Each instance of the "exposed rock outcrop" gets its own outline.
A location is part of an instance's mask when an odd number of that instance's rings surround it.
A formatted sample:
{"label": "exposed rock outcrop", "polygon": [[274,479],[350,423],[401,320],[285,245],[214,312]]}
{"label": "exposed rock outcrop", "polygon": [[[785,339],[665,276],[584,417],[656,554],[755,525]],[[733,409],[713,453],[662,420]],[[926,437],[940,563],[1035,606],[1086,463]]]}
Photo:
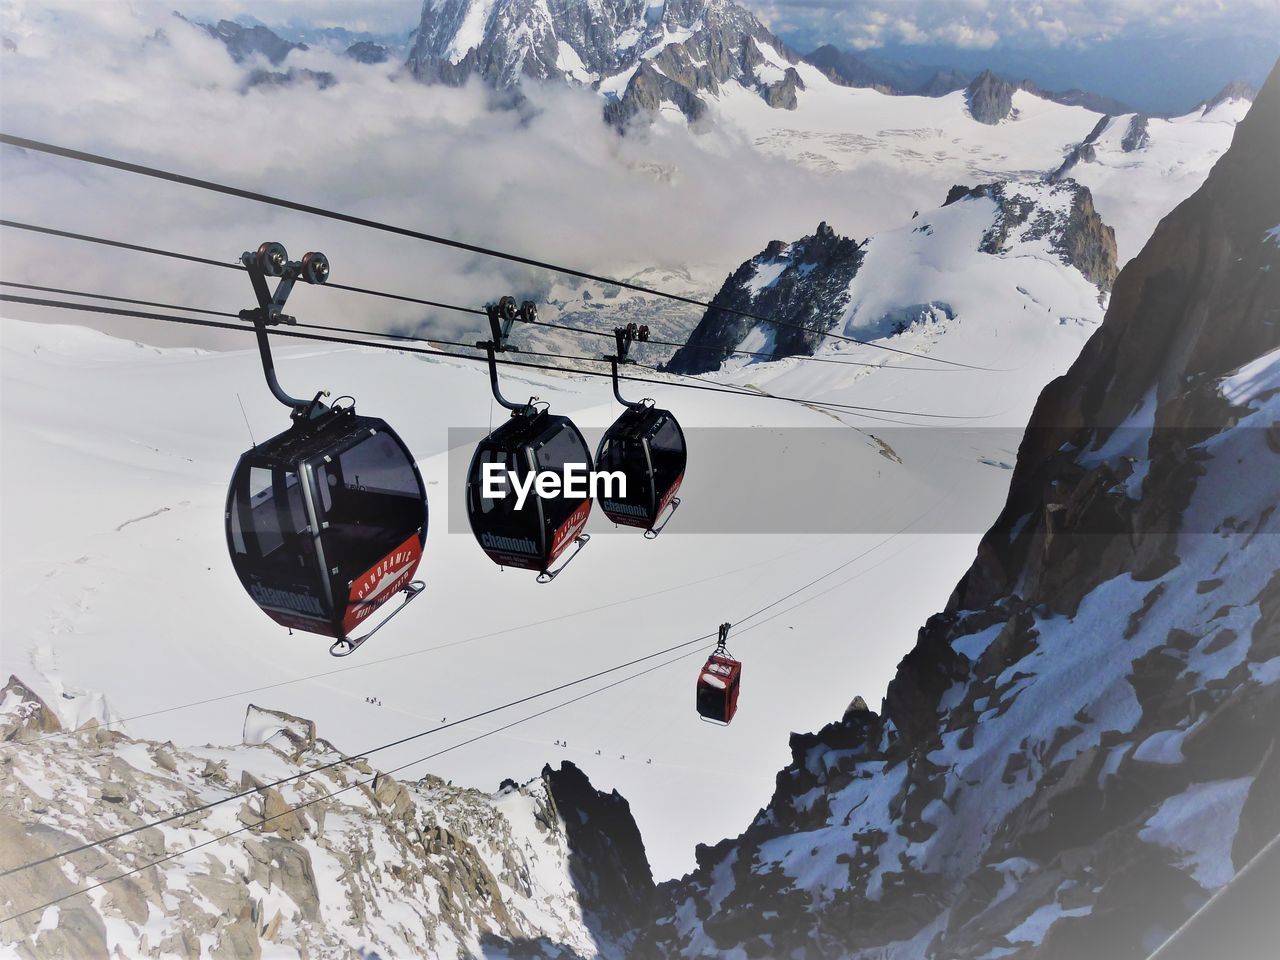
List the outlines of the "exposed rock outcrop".
{"label": "exposed rock outcrop", "polygon": [[1211,110],[1219,104],[1232,100],[1244,100],[1252,102],[1258,94],[1250,82],[1238,79],[1228,83],[1213,97],[1198,106],[1206,112]]}
{"label": "exposed rock outcrop", "polygon": [[62,731],[62,726],[55,712],[35,693],[31,690],[15,675],[11,675],[7,684],[0,692],[0,741],[22,741],[40,738],[48,734]]}
{"label": "exposed rock outcrop", "polygon": [[[675,352],[666,366],[673,372],[696,374],[716,370],[736,352],[764,361],[813,354],[851,309],[852,285],[869,250],[876,248],[877,237],[863,243],[840,237],[824,222],[815,233],[790,244],[776,239],[727,278],[683,347]],[[1045,256],[1046,245],[1056,260],[1079,271],[1105,295],[1116,277],[1117,257],[1114,231],[1098,217],[1089,190],[1071,179],[1053,183],[996,182],[972,187],[957,185],[948,193],[944,207],[971,198],[994,202],[991,224],[975,245],[978,251],[998,257]],[[874,322],[860,330],[858,335],[893,336],[915,326],[955,319],[956,314],[947,297],[922,302],[914,298],[879,308]],[[933,227],[926,222],[913,230],[930,238]]]}
{"label": "exposed rock outcrop", "polygon": [[1149,144],[1149,135],[1148,131],[1149,117],[1144,114],[1135,114],[1131,119],[1125,134],[1121,142],[1123,152],[1134,152],[1142,149]]}
{"label": "exposed rock outcrop", "polygon": [[1072,147],[1061,165],[1047,178],[1051,181],[1058,181],[1066,178],[1072,169],[1079,163],[1093,163],[1096,159],[1096,151],[1094,145],[1099,137],[1107,128],[1113,119],[1109,116],[1103,116],[1094,127],[1084,140]]}
{"label": "exposed rock outcrop", "polygon": [[372,41],[359,41],[346,48],[344,55],[358,62],[371,65],[386,63],[390,55],[387,47]]}
{"label": "exposed rock outcrop", "polygon": [[979,122],[990,125],[994,125],[1010,117],[1013,112],[1013,95],[1017,89],[1015,85],[994,75],[990,70],[985,70],[975,78],[966,89],[966,100],[971,116]]}
{"label": "exposed rock outcrop", "polygon": [[291,51],[309,49],[306,44],[287,41],[268,28],[261,25],[245,26],[230,20],[222,19],[215,25],[197,23],[207,34],[223,43],[235,62],[241,63],[255,56],[265,57],[273,66],[280,66]]}
{"label": "exposed rock outcrop", "polygon": [[[602,930],[607,938],[616,942],[625,942],[651,920],[654,883],[642,839],[627,802],[616,790],[608,794],[595,790],[582,770],[565,760],[558,770],[546,766],[541,775],[557,813],[564,824],[570,856],[570,869],[581,904],[591,926]],[[559,811],[574,811],[574,816],[565,816]]]}

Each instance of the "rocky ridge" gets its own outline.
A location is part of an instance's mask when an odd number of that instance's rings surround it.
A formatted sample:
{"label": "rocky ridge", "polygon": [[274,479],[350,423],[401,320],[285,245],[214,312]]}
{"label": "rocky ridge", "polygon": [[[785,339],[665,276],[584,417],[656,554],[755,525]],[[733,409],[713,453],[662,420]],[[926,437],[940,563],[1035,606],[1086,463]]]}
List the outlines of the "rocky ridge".
{"label": "rocky ridge", "polygon": [[1116,281],[1106,319],[1071,369],[1043,392],[1020,449],[1007,504],[943,611],[925,624],[876,713],[856,701],[842,720],[816,733],[792,736],[793,764],[779,774],[775,795],[743,835],[699,850],[697,871],[661,889],[665,910],[638,956],[843,958],[1143,958],[1280,832],[1280,314],[1280,196],[1268,189],[1280,158],[1280,67],[1202,188],[1170,214]]}
{"label": "rocky ridge", "polygon": [[[0,938],[18,957],[160,956],[254,958],[284,950],[311,957],[363,955],[457,957],[494,956],[625,957],[632,926],[647,914],[653,886],[642,843],[625,799],[598,791],[568,762],[523,786],[507,781],[494,795],[458,788],[431,776],[407,782],[376,772],[364,759],[347,760],[304,719],[251,706],[246,717],[244,743],[234,748],[189,748],[131,738],[91,723],[63,733],[54,713],[17,678],[11,678],[0,699],[0,855],[4,870],[241,791],[248,796],[74,856],[65,868],[52,863],[0,879],[0,903],[6,916],[152,862],[162,861],[94,892],[6,923]],[[267,785],[337,761],[338,765],[277,787]]]}

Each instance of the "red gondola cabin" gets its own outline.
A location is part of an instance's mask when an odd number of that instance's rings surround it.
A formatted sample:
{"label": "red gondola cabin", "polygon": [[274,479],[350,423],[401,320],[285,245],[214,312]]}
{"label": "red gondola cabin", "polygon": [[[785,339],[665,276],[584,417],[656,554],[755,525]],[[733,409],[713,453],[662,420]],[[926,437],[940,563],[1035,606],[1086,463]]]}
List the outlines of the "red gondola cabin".
{"label": "red gondola cabin", "polygon": [[696,705],[698,714],[705,720],[728,725],[736,712],[739,693],[742,664],[720,651],[711,655],[702,669],[698,680]]}

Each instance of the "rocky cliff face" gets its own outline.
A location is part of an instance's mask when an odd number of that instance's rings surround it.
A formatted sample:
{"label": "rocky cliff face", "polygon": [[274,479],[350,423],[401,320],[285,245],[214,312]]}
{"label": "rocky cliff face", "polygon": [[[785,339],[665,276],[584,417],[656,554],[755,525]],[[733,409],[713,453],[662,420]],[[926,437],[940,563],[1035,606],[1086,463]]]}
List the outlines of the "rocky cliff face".
{"label": "rocky cliff face", "polygon": [[371,65],[384,64],[389,58],[389,50],[383,45],[370,41],[358,41],[345,48],[344,55],[358,62]]}
{"label": "rocky cliff face", "polygon": [[[273,66],[281,66],[292,51],[307,51],[310,47],[305,43],[288,41],[263,25],[248,26],[224,19],[213,25],[190,21],[177,12],[173,15],[191,24],[222,43],[233,60],[239,64],[257,59],[266,61]],[[288,86],[300,83],[310,83],[323,90],[337,84],[337,78],[330,72],[290,66],[280,71],[260,66],[249,71],[245,78],[242,92],[255,87],[268,86]],[[367,57],[373,44],[357,44]],[[362,54],[348,52],[360,60]],[[362,62],[380,62],[366,59]]]}
{"label": "rocky cliff face", "polygon": [[1011,116],[1013,112],[1012,97],[1018,88],[1012,83],[995,76],[990,70],[985,70],[966,87],[966,100],[971,116],[979,122],[990,125],[994,125]]}
{"label": "rocky cliff face", "polygon": [[840,320],[849,298],[849,285],[862,262],[862,250],[857,242],[838,235],[824,221],[813,234],[790,244],[774,240],[758,255],[742,264],[726,281],[686,343],[671,358],[667,369],[684,373],[699,373],[714,370],[746,339],[749,333],[762,327],[760,322],[730,311],[736,311],[777,318],[792,326],[769,326],[758,351],[766,359],[812,354],[830,329]]}
{"label": "rocky cliff face", "polygon": [[606,94],[606,119],[619,128],[650,116],[665,104],[673,104],[692,123],[703,118],[707,106],[699,94],[716,94],[723,84],[734,81],[758,93],[771,106],[791,110],[803,85],[792,65],[797,59],[746,9],[726,0],[670,0],[662,5],[640,0],[427,0],[408,62],[408,69],[422,81],[460,84],[474,74],[500,90],[516,87],[525,79],[560,81],[602,88]]}
{"label": "rocky cliff face", "polygon": [[926,623],[876,714],[856,702],[843,719],[815,734],[792,736],[793,764],[779,774],[775,795],[744,835],[698,851],[698,870],[663,889],[664,913],[638,955],[674,957],[907,958],[1143,958],[1280,831],[1280,277],[1280,196],[1273,187],[1280,160],[1280,67],[1202,188],[1167,217],[1116,282],[1105,321],[1069,372],[1044,390],[1021,446],[1007,504],[944,610]]}
{"label": "rocky cliff face", "polygon": [[624,957],[633,925],[648,909],[653,886],[643,847],[625,799],[600,793],[569,763],[521,786],[507,781],[495,795],[454,787],[434,777],[401,782],[356,759],[276,788],[264,785],[342,759],[307,720],[251,706],[240,747],[190,749],[134,739],[94,724],[63,734],[53,713],[15,677],[0,695],[0,740],[14,742],[0,751],[0,869],[18,866],[99,837],[246,790],[249,796],[68,858],[68,867],[50,863],[0,879],[0,909],[7,916],[153,861],[156,865],[57,906],[5,923],[0,939],[19,958],[164,957],[256,958],[267,955],[471,958],[498,956]]}

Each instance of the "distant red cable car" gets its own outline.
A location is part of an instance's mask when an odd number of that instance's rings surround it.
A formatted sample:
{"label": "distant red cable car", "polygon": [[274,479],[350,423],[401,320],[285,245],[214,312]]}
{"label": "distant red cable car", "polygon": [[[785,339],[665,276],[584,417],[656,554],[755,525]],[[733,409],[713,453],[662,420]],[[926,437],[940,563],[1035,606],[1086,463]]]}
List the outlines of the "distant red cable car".
{"label": "distant red cable car", "polygon": [[727,623],[720,625],[718,645],[701,670],[697,684],[696,707],[702,720],[727,725],[731,722],[736,712],[739,695],[742,665],[740,661],[733,659],[726,649],[727,636],[731,625]]}

